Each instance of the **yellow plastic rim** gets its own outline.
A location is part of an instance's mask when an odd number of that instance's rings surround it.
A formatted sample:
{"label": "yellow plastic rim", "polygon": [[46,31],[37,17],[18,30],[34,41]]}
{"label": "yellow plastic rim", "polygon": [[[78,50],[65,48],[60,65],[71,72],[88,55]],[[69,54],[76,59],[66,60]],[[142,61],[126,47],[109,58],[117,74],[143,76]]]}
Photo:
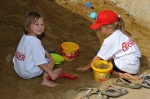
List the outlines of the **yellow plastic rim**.
{"label": "yellow plastic rim", "polygon": [[79,45],[73,42],[65,42],[61,44],[62,48],[68,50],[68,49],[71,50],[78,50],[79,49]]}
{"label": "yellow plastic rim", "polygon": [[[112,64],[107,62],[108,61],[102,60],[98,60],[93,62],[92,63],[91,65],[93,70],[99,72],[108,72],[112,70],[113,66]],[[95,68],[100,64],[102,64],[100,63],[108,64],[110,67],[107,69],[101,69]]]}

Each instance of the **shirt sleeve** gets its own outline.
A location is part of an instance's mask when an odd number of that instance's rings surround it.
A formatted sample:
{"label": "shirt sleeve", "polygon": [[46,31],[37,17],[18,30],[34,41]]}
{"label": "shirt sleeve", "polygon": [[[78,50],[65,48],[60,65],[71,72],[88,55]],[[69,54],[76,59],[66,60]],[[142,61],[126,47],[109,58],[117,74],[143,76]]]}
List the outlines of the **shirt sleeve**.
{"label": "shirt sleeve", "polygon": [[114,48],[112,42],[110,42],[106,40],[105,39],[98,53],[97,54],[98,56],[104,60],[107,60],[113,56]]}
{"label": "shirt sleeve", "polygon": [[42,45],[40,40],[34,40],[31,42],[31,46],[32,50],[31,52],[33,60],[35,64],[35,65],[39,65],[47,63],[47,61],[45,57],[45,50],[43,46]]}

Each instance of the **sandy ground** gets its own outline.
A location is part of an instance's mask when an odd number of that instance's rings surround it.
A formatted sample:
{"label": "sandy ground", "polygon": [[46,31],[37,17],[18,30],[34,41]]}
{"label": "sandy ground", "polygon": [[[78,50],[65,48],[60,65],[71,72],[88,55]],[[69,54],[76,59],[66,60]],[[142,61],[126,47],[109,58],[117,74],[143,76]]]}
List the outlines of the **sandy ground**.
{"label": "sandy ground", "polygon": [[[103,9],[111,9],[121,15],[126,19],[125,21],[127,30],[131,35],[138,45],[142,53],[141,64],[141,69],[139,73],[140,74],[145,72],[150,73],[150,47],[149,42],[150,34],[150,30],[136,22],[132,16],[127,12],[120,8],[115,7],[115,4],[110,2],[103,4],[103,0],[100,0],[100,2],[96,2],[97,0],[89,0],[93,5],[94,9],[91,9],[85,6],[86,0],[82,1],[83,0],[56,0],[56,2],[53,0],[12,0],[14,1],[6,0],[0,0],[0,32],[1,30],[0,37],[1,37],[0,42],[0,47],[1,45],[0,52],[1,52],[0,57],[0,95],[1,99],[79,99],[79,95],[74,93],[80,88],[87,87],[96,87],[103,90],[110,85],[117,87],[119,87],[112,84],[112,79],[116,78],[115,76],[111,75],[110,79],[102,83],[93,80],[93,74],[92,70],[87,72],[78,72],[74,71],[75,68],[86,65],[92,58],[96,53],[100,46],[104,38],[104,36],[90,29],[89,27],[94,20],[89,18],[89,13],[93,11],[97,12]],[[79,55],[75,60],[71,62],[65,61],[61,64],[56,66],[55,68],[62,67],[65,73],[70,73],[75,75],[79,77],[79,78],[75,80],[71,80],[64,78],[56,80],[56,82],[61,84],[54,88],[50,88],[45,86],[40,86],[41,76],[33,79],[25,80],[18,77],[13,68],[12,58],[15,52],[17,46],[22,35],[23,35],[22,30],[23,20],[25,13],[31,10],[36,10],[41,12],[45,16],[46,20],[46,27],[45,36],[41,39],[45,49],[49,50],[55,48],[57,49],[56,53],[60,53],[59,48],[61,43],[67,41],[72,41],[78,43],[80,46],[81,51]],[[126,88],[129,92],[128,94],[118,98],[121,99],[132,99],[130,98],[139,99],[149,99],[149,93],[150,95],[149,89],[142,88],[137,90],[133,89]],[[93,97],[89,99],[94,99]],[[137,82],[140,83],[141,81]]]}

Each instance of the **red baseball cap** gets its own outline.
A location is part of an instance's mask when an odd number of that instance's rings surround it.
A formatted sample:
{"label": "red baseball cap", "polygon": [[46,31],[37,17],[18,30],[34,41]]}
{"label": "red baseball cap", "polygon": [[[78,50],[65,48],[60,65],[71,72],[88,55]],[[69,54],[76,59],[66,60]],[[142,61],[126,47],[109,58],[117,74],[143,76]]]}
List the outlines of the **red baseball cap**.
{"label": "red baseball cap", "polygon": [[99,28],[103,25],[111,24],[117,21],[118,21],[118,15],[114,12],[110,10],[103,10],[103,11],[98,13],[98,16],[96,22],[91,25],[91,27],[94,31],[95,30]]}

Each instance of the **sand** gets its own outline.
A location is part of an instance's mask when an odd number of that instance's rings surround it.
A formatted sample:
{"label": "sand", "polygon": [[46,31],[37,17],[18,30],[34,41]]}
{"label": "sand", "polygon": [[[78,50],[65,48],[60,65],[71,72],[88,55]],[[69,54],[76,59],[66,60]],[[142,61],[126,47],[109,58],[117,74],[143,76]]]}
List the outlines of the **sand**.
{"label": "sand", "polygon": [[[93,11],[98,12],[104,9],[111,9],[113,10],[125,18],[126,28],[131,35],[133,39],[139,47],[142,53],[140,74],[145,72],[150,73],[150,47],[149,43],[150,33],[149,35],[150,30],[136,22],[134,18],[130,14],[124,10],[115,6],[112,2],[110,2],[103,4],[103,2],[95,2],[99,0],[90,0],[95,8],[91,9],[85,6],[85,1],[79,0],[56,0],[56,2],[53,0],[14,0],[10,2],[10,0],[0,0],[0,7],[1,10],[0,15],[0,32],[1,30],[0,37],[1,37],[0,42],[0,47],[1,45],[0,52],[1,52],[0,57],[0,95],[1,99],[79,99],[80,95],[74,93],[79,89],[85,87],[96,87],[103,90],[110,85],[117,87],[119,87],[112,84],[112,79],[116,78],[115,76],[111,75],[109,80],[102,83],[101,82],[97,82],[93,80],[93,72],[92,70],[85,72],[78,72],[74,71],[75,68],[86,65],[93,57],[99,49],[105,37],[97,32],[90,29],[90,25],[95,21],[89,17],[89,13]],[[46,27],[45,36],[41,39],[42,43],[47,50],[51,49],[56,48],[56,53],[60,53],[60,44],[66,41],[71,41],[80,44],[80,54],[75,60],[70,62],[66,61],[59,65],[56,65],[55,68],[63,67],[64,73],[69,73],[78,76],[79,78],[75,80],[71,80],[66,78],[62,78],[55,81],[60,84],[54,88],[48,88],[50,87],[40,85],[41,76],[33,79],[25,80],[17,76],[13,68],[12,58],[13,58],[15,51],[20,39],[23,34],[22,30],[23,22],[24,15],[31,10],[36,10],[41,12],[45,16],[46,20]],[[130,93],[118,98],[121,99],[132,99],[130,98],[139,99],[149,99],[149,89],[142,88],[137,90],[133,89],[126,88]],[[141,81],[137,82],[140,83]]]}

